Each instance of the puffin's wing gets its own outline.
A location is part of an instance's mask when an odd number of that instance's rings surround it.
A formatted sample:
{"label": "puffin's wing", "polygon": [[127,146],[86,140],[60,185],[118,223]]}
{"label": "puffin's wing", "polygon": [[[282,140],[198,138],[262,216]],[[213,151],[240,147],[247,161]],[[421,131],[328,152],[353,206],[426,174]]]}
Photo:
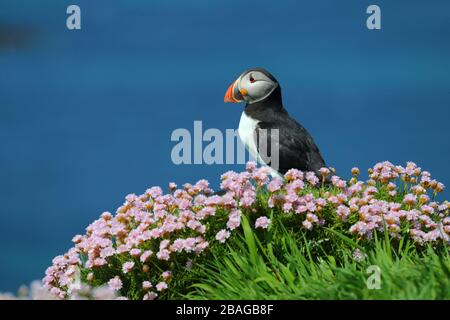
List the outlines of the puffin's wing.
{"label": "puffin's wing", "polygon": [[[309,133],[301,126],[297,124],[292,127],[283,128],[267,122],[259,122],[255,130],[256,147],[263,160],[267,160],[264,155],[271,159],[271,152],[272,148],[278,148],[279,152],[278,159],[278,168],[274,167],[274,163],[266,163],[282,174],[293,168],[305,171],[315,171],[325,166],[324,161],[317,147]],[[278,129],[278,139],[276,136],[276,132],[272,129]]]}

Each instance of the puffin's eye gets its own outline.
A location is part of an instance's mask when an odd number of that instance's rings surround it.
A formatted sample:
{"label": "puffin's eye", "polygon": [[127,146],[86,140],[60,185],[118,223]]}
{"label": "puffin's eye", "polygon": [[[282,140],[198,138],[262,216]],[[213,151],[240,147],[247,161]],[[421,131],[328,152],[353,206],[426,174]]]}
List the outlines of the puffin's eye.
{"label": "puffin's eye", "polygon": [[251,74],[249,79],[251,83],[254,83],[256,81]]}

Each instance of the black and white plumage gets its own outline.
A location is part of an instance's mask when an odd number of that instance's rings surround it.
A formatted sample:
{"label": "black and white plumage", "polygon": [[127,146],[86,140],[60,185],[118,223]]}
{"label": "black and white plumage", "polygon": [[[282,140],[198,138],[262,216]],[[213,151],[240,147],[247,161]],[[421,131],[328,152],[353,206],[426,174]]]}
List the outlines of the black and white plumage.
{"label": "black and white plumage", "polygon": [[[255,68],[246,71],[230,86],[224,98],[224,102],[246,102],[246,107],[242,114],[238,131],[241,140],[251,155],[261,163],[271,166],[278,174],[285,174],[289,169],[294,168],[303,171],[312,171],[317,173],[320,168],[325,167],[325,162],[318,148],[313,139],[306,129],[291,117],[283,106],[280,86],[276,79],[266,70],[259,68]],[[276,167],[262,159],[259,148],[263,142],[267,142],[267,155],[270,159],[270,150],[274,147],[279,149],[278,163]],[[273,129],[278,129],[278,140],[274,138],[274,133]]]}

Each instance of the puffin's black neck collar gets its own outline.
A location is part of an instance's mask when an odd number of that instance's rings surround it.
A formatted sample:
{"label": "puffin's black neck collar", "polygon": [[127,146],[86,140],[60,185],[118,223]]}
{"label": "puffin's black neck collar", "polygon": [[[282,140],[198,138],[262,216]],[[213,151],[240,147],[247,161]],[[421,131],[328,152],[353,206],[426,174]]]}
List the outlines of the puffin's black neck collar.
{"label": "puffin's black neck collar", "polygon": [[265,111],[271,110],[272,111],[284,111],[284,110],[282,102],[281,89],[279,85],[277,87],[269,96],[262,100],[251,104],[247,104],[245,108],[245,112],[250,115],[255,113],[259,113]]}

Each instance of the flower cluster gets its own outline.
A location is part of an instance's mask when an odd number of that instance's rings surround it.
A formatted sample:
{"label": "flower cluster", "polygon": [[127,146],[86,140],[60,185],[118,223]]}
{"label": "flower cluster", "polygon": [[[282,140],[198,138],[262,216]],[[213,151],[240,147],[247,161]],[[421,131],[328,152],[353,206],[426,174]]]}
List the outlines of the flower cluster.
{"label": "flower cluster", "polygon": [[[90,286],[80,281],[76,281],[76,285],[74,284],[69,298],[73,300],[124,300],[128,298],[122,296],[118,296],[116,291],[112,290],[107,286],[104,285],[95,287],[94,286]],[[17,295],[10,293],[0,293],[0,300],[57,300],[61,297],[49,291],[42,283],[42,281],[36,280],[31,283],[29,287],[25,286],[21,286],[18,291]]]}
{"label": "flower cluster", "polygon": [[[130,194],[114,215],[108,212],[103,213],[100,218],[87,227],[85,235],[78,235],[73,238],[74,246],[65,254],[54,259],[43,280],[44,286],[55,297],[66,299],[78,294],[82,288],[80,282],[95,286],[103,286],[119,298],[137,285],[141,293],[140,298],[147,300],[159,298],[170,290],[173,266],[182,265],[191,268],[196,257],[210,247],[211,243],[224,243],[240,228],[242,215],[253,216],[253,226],[265,233],[273,222],[266,215],[269,209],[275,214],[297,217],[299,225],[307,232],[321,227],[338,225],[344,231],[355,236],[358,241],[370,240],[375,232],[387,230],[392,238],[409,237],[419,245],[426,243],[442,241],[448,244],[450,232],[449,202],[437,203],[432,199],[445,188],[443,184],[431,179],[431,175],[410,161],[405,167],[395,166],[389,162],[377,163],[369,172],[369,181],[359,181],[359,168],[352,168],[352,178],[347,181],[335,175],[333,168],[321,168],[319,178],[314,172],[304,172],[294,169],[289,170],[282,179],[271,178],[269,168],[257,168],[255,163],[249,161],[245,172],[238,173],[230,171],[221,176],[221,189],[225,190],[222,196],[214,194],[206,180],[200,180],[195,185],[187,184],[180,189],[173,183],[169,183],[169,193],[165,194],[160,187],[152,187],[141,195]],[[262,206],[268,210],[257,210]]]}

